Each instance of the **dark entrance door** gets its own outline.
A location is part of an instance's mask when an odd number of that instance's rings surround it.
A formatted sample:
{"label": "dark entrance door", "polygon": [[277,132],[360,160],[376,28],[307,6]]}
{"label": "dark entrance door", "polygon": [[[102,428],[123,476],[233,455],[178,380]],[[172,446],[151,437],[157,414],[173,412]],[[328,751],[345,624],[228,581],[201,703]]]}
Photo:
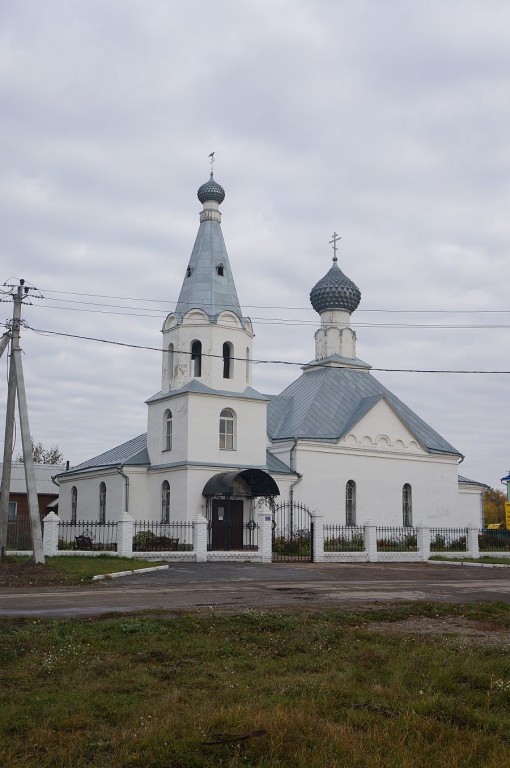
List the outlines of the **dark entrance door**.
{"label": "dark entrance door", "polygon": [[313,561],[313,520],[309,509],[304,505],[292,500],[280,504],[275,507],[273,517],[273,540],[272,545],[273,561]]}
{"label": "dark entrance door", "polygon": [[243,550],[243,500],[233,500],[228,497],[224,499],[212,499],[212,506],[211,533],[211,550]]}

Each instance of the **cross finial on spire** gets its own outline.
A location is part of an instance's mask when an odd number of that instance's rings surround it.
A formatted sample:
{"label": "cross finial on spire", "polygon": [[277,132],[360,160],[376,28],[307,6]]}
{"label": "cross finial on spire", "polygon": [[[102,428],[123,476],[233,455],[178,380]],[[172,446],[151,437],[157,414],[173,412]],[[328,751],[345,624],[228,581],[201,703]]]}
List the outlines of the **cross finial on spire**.
{"label": "cross finial on spire", "polygon": [[332,238],[332,240],[328,242],[333,245],[334,254],[333,259],[334,263],[338,260],[336,255],[337,251],[337,241],[341,239],[341,237],[335,232],[334,231]]}
{"label": "cross finial on spire", "polygon": [[211,176],[213,176],[214,164],[215,159],[214,157],[215,153],[213,150],[213,152],[209,154],[211,169]]}

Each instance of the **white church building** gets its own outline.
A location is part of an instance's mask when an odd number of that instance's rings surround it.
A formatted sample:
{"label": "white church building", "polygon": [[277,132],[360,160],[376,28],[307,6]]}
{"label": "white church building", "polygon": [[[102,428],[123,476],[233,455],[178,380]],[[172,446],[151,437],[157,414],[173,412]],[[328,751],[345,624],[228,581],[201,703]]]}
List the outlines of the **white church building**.
{"label": "white church building", "polygon": [[356,335],[349,324],[361,298],[359,288],[339,269],[335,252],[332,267],[311,291],[310,300],[319,317],[313,360],[303,368],[302,375],[278,395],[261,394],[252,387],[252,323],[241,310],[222,232],[220,206],[226,194],[212,175],[198,190],[198,198],[203,205],[197,237],[186,269],[177,305],[164,321],[161,389],[147,400],[147,432],[57,475],[60,488],[59,515],[62,520],[118,521],[126,510],[136,521],[190,521],[201,514],[209,520],[214,531],[224,523],[225,509],[232,520],[246,523],[254,519],[259,499],[294,500],[322,514],[327,524],[362,525],[369,519],[378,525],[409,526],[419,523],[438,528],[481,524],[483,485],[458,475],[462,454],[370,374],[370,365],[357,358]]}

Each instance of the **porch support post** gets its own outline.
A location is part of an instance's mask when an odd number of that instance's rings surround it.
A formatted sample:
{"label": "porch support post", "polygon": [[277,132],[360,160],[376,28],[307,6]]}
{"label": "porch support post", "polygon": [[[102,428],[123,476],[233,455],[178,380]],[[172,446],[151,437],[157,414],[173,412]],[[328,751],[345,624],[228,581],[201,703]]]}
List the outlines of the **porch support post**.
{"label": "porch support post", "polygon": [[207,519],[202,515],[198,514],[193,520],[193,549],[196,562],[207,562],[207,545],[208,523]]}
{"label": "porch support post", "polygon": [[133,537],[134,520],[129,513],[125,511],[122,514],[117,525],[117,555],[124,557],[132,557]]}
{"label": "porch support post", "polygon": [[426,561],[430,558],[430,528],[423,523],[417,523],[417,545],[421,560]]}
{"label": "porch support post", "polygon": [[257,512],[257,521],[259,529],[258,534],[258,548],[262,562],[270,563],[272,560],[272,516],[270,508],[263,508],[262,510]]}
{"label": "porch support post", "polygon": [[475,558],[479,558],[479,547],[478,530],[478,526],[470,523],[467,527],[467,553],[469,557]]}
{"label": "porch support post", "polygon": [[50,557],[58,555],[58,531],[60,519],[57,514],[52,511],[45,516],[43,520],[43,551],[44,555]]}
{"label": "porch support post", "polygon": [[369,562],[378,562],[377,539],[377,531],[375,523],[371,521],[366,521],[364,527],[364,543]]}
{"label": "porch support post", "polygon": [[313,528],[313,551],[312,556],[313,562],[324,562],[324,515],[315,511],[311,513]]}

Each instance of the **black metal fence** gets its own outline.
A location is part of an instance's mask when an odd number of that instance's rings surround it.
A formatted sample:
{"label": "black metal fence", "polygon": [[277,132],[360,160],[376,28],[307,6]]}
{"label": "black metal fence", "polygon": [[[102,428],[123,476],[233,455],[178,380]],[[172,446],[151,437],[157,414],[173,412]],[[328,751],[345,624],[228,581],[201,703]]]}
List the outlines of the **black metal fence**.
{"label": "black metal fence", "polygon": [[238,524],[233,521],[227,519],[220,522],[214,522],[209,521],[208,528],[208,540],[207,547],[208,551],[257,551],[259,544],[258,538],[259,534],[259,525],[253,520],[243,523]]}
{"label": "black metal fence", "polygon": [[8,522],[7,531],[6,549],[13,551],[32,551],[31,525],[29,516],[18,514],[16,519]]}
{"label": "black metal fence", "polygon": [[479,552],[505,552],[510,551],[510,530],[490,530],[484,529],[479,531],[478,536]]}
{"label": "black metal fence", "polygon": [[293,500],[289,500],[275,506],[273,514],[273,529],[272,544],[273,560],[282,562],[295,561],[313,561],[313,522],[311,513],[308,507],[301,503]]}
{"label": "black metal fence", "polygon": [[134,533],[133,540],[133,551],[138,552],[161,551],[191,551],[193,548],[193,522],[182,522],[178,521],[165,523],[156,521],[135,521],[133,528]]}
{"label": "black metal fence", "polygon": [[376,527],[377,550],[381,552],[413,552],[418,550],[417,543],[417,530],[412,527]]}
{"label": "black metal fence", "polygon": [[102,523],[89,521],[67,522],[60,521],[58,528],[58,550],[65,550],[94,551],[116,551],[117,547],[117,522],[108,522]]}
{"label": "black metal fence", "polygon": [[364,528],[358,526],[324,525],[324,552],[347,552],[364,551],[365,547],[364,540]]}
{"label": "black metal fence", "polygon": [[430,528],[430,552],[463,552],[467,551],[467,528]]}

